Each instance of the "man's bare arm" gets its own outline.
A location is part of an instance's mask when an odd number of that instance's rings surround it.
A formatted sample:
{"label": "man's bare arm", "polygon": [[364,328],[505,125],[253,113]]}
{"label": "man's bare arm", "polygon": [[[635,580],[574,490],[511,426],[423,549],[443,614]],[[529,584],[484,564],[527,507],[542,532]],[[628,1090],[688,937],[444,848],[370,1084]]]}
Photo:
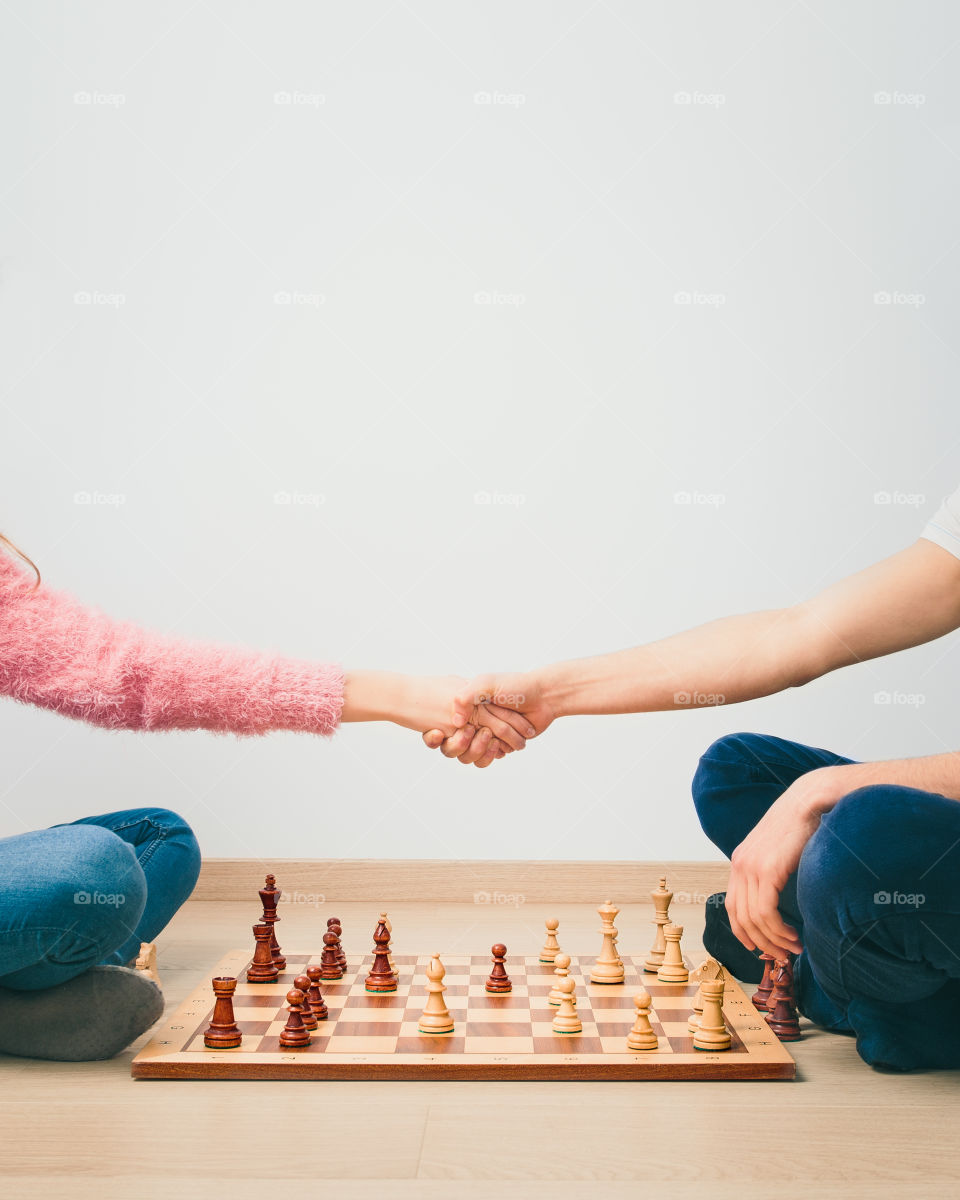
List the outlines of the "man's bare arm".
{"label": "man's bare arm", "polygon": [[790,607],[725,617],[656,642],[603,656],[561,663],[508,680],[522,692],[521,680],[536,680],[542,700],[553,716],[654,711],[749,700],[803,684],[840,667],[878,657],[933,640],[960,626],[960,560],[936,544],[921,539],[904,550],[832,585],[809,600]]}

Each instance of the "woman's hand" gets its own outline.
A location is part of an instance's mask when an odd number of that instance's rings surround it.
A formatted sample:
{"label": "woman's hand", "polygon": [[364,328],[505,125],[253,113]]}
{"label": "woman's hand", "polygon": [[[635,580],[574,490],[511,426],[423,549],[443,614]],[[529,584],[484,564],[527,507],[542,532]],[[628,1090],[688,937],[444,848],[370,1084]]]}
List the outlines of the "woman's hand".
{"label": "woman's hand", "polygon": [[787,953],[799,953],[802,948],[797,931],[784,922],[778,910],[779,897],[788,878],[798,867],[803,849],[818,828],[822,814],[830,809],[853,785],[843,778],[843,765],[816,769],[801,776],[782,793],[732,855],[730,877],[726,895],[726,907],[734,934],[749,949],[756,948],[781,959]]}
{"label": "woman's hand", "polygon": [[343,722],[385,720],[419,731],[430,730],[424,737],[436,737],[436,745],[455,736],[466,742],[459,758],[483,767],[514,750],[523,749],[532,727],[524,717],[508,709],[486,704],[475,713],[476,724],[465,728],[459,697],[469,685],[461,676],[411,676],[385,672],[353,671],[346,674],[341,718]]}

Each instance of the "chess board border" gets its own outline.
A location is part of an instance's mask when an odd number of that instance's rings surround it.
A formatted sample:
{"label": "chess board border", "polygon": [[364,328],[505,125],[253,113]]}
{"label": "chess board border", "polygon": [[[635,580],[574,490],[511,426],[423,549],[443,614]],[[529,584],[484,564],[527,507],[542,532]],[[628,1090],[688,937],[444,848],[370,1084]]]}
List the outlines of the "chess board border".
{"label": "chess board border", "polygon": [[[502,1054],[430,1053],[428,1049],[415,1054],[322,1052],[308,1056],[295,1050],[185,1050],[201,1036],[214,1006],[210,977],[231,974],[242,981],[251,956],[248,949],[237,949],[226,955],[174,1013],[168,1015],[130,1065],[134,1079],[299,1080],[452,1080],[629,1081],[658,1080],[696,1081],[793,1079],[797,1066],[788,1051],[768,1029],[737,981],[727,975],[723,1004],[725,1018],[742,1046],[741,1051],[676,1053],[654,1052],[586,1055],[529,1053],[510,1055],[509,1038]],[[285,950],[288,960],[320,961],[317,951]],[[264,995],[276,995],[278,1014],[285,1002],[276,985],[262,985]],[[423,980],[420,968],[411,980],[412,966],[401,970],[407,977],[406,991]],[[367,959],[351,967],[350,977],[358,976],[370,966]],[[646,976],[648,989],[653,993],[656,1011],[656,976]],[[397,998],[401,1009],[409,1004],[405,995]],[[594,994],[602,995],[606,988],[594,984]]]}

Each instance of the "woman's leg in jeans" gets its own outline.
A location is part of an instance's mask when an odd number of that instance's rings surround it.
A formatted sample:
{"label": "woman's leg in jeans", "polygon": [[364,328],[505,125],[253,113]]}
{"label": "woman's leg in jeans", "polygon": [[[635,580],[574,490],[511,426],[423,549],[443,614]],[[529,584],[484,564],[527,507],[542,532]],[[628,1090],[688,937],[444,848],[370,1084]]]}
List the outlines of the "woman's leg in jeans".
{"label": "woman's leg in jeans", "polygon": [[176,813],[165,809],[143,808],[84,818],[70,825],[55,828],[97,827],[110,831],[132,849],[146,881],[146,902],[138,921],[123,942],[99,961],[106,964],[125,965],[135,958],[141,943],[154,940],[193,891],[199,874],[201,858],[197,839],[187,822]]}
{"label": "woman's leg in jeans", "polygon": [[124,965],[134,957],[142,940],[152,941],[193,889],[199,868],[199,853],[193,833],[179,815],[158,809],[144,809],[106,815],[0,840],[0,987],[21,990],[40,990],[66,982],[98,963]]}
{"label": "woman's leg in jeans", "polygon": [[141,919],[147,896],[146,880],[132,847],[109,831],[100,827],[66,826],[0,839],[0,987],[19,990],[47,989],[59,985],[90,969],[127,940]]}

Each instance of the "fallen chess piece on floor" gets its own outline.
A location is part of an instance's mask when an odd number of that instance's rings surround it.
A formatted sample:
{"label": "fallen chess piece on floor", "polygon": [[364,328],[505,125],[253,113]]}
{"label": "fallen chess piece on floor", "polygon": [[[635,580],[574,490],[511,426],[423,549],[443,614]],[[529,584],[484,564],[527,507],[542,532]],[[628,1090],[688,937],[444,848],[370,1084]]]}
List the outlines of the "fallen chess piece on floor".
{"label": "fallen chess piece on floor", "polygon": [[142,942],[134,965],[135,969],[144,972],[158,987],[162,987],[157,966],[157,948],[154,942]]}

